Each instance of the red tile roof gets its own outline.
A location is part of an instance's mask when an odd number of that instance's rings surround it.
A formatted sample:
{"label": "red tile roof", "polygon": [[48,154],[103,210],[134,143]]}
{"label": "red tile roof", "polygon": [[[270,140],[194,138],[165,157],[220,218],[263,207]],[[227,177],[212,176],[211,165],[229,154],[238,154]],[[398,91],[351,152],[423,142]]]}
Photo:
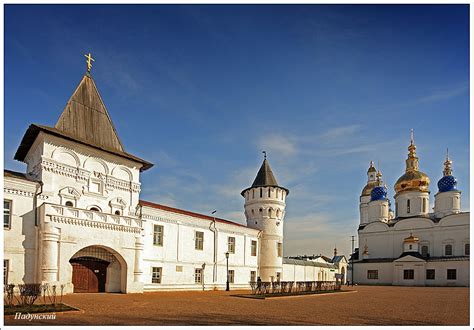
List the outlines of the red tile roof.
{"label": "red tile roof", "polygon": [[142,200],[140,200],[139,203],[141,206],[145,206],[162,210],[176,213],[190,216],[208,220],[212,221],[215,219],[217,223],[218,222],[224,223],[228,224],[248,228],[245,225],[228,220],[219,218],[215,218],[214,217],[202,214],[184,210],[175,208],[168,206],[163,205]]}

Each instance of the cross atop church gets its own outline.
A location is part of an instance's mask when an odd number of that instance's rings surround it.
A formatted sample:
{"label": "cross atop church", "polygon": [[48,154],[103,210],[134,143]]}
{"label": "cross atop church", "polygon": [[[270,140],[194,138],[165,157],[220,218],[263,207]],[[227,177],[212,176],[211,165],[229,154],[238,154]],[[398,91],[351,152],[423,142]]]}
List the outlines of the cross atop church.
{"label": "cross atop church", "polygon": [[87,66],[87,72],[90,73],[91,71],[92,65],[92,61],[94,61],[96,60],[92,58],[91,53],[90,53],[83,55],[86,57],[87,61],[86,60]]}

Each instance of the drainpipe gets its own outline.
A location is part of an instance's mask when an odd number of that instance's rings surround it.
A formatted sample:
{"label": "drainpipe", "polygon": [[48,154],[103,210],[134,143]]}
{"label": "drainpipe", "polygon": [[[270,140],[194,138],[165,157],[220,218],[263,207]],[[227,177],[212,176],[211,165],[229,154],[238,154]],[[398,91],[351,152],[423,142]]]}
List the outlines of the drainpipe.
{"label": "drainpipe", "polygon": [[[216,221],[215,216],[214,216],[209,228],[213,233],[214,235],[214,246],[213,265],[213,282],[214,284],[217,280],[217,234]],[[214,211],[212,214],[213,214],[216,212]]]}
{"label": "drainpipe", "polygon": [[257,235],[258,243],[258,249],[257,254],[258,252],[258,256],[257,263],[258,261],[257,268],[257,278],[260,277],[261,274],[260,273],[261,255],[261,240],[260,240],[263,234],[263,230],[260,230]]}
{"label": "drainpipe", "polygon": [[36,191],[33,202],[34,202],[33,209],[34,207],[35,213],[35,226],[38,226],[38,208],[37,210],[38,202],[38,196],[43,193],[43,182],[41,181],[39,182],[40,186],[40,190],[39,193],[37,188]]}
{"label": "drainpipe", "polygon": [[[39,239],[40,241],[38,222],[38,213],[39,211],[37,207],[38,203],[38,196],[43,193],[43,182],[41,181],[39,182],[40,186],[40,190],[38,193],[38,187],[36,187],[36,190],[33,201],[33,207],[35,214],[35,221],[36,235],[35,250],[39,252]],[[40,254],[38,254],[35,259],[35,272],[34,274],[35,282],[38,282],[39,274],[38,267],[39,259],[38,261],[39,255]]]}

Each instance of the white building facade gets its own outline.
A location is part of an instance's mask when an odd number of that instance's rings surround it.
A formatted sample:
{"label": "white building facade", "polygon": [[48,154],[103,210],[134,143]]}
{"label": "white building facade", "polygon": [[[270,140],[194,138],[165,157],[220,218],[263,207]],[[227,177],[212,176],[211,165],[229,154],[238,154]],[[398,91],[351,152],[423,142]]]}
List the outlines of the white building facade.
{"label": "white building facade", "polygon": [[[16,160],[27,163],[26,173],[4,170],[4,283],[46,283],[64,285],[64,292],[140,292],[157,290],[224,289],[228,279],[231,289],[249,288],[249,283],[261,277],[262,281],[291,280],[306,280],[306,275],[296,276],[295,266],[291,275],[283,259],[283,223],[288,189],[278,186],[266,158],[253,185],[241,193],[244,198],[247,226],[226,220],[140,200],[140,173],[151,168],[152,164],[125,151],[89,71],[79,83],[54,127],[32,124],[25,134],[15,156]],[[315,265],[304,273],[317,274],[324,267],[334,269],[334,265]],[[335,279],[327,274],[326,281]]]}
{"label": "white building facade", "polygon": [[442,178],[438,182],[438,191],[435,195],[434,208],[433,212],[429,212],[430,178],[419,170],[419,163],[412,133],[411,143],[408,148],[409,153],[406,162],[406,171],[395,184],[395,212],[391,211],[390,202],[387,198],[387,187],[383,184],[381,172],[376,170],[372,162],[369,168],[367,184],[364,188],[360,197],[360,224],[358,230],[359,248],[353,256],[354,282],[361,284],[406,285],[413,286],[469,286],[470,239],[469,234],[469,212],[461,212],[460,197],[461,192],[456,187],[457,182],[452,173],[452,163],[447,154]]}

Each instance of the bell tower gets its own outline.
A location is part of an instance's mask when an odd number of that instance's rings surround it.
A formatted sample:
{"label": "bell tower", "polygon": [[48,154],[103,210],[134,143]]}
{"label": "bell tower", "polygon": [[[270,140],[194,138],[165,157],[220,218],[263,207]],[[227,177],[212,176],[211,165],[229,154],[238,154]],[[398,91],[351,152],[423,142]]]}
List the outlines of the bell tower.
{"label": "bell tower", "polygon": [[248,227],[263,231],[259,243],[259,258],[258,262],[259,266],[259,275],[262,281],[274,281],[281,279],[282,269],[283,247],[283,223],[285,212],[286,200],[289,190],[283,187],[279,186],[274,176],[264,151],[264,160],[251,187],[242,191],[241,194],[245,199],[245,214]]}

